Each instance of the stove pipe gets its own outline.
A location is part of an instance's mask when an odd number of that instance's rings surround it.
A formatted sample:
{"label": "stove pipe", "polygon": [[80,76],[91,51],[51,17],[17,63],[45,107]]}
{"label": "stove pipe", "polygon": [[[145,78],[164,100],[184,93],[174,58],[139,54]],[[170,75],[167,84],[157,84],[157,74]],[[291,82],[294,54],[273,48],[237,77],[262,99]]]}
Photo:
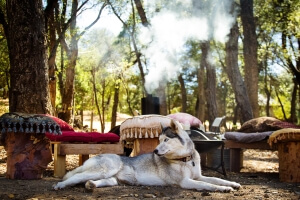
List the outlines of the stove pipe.
{"label": "stove pipe", "polygon": [[142,115],[151,114],[160,114],[160,107],[159,98],[157,97],[152,97],[152,95],[147,95],[147,96],[142,98],[141,100],[142,108]]}

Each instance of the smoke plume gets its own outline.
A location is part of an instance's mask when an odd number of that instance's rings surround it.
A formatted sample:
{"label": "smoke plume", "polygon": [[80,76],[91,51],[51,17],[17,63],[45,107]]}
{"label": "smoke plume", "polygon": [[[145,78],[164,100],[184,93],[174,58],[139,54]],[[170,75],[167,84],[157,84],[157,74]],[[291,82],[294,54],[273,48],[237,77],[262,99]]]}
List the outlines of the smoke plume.
{"label": "smoke plume", "polygon": [[[187,40],[196,40],[200,42],[213,39],[218,42],[227,42],[227,36],[234,21],[234,16],[229,14],[232,1],[228,0],[179,0],[175,1],[168,1],[170,4],[165,6],[150,19],[151,27],[143,28],[139,38],[140,42],[148,47],[142,51],[147,59],[149,71],[145,78],[146,80],[146,90],[150,93],[158,87],[160,81],[169,81],[178,77],[177,75],[181,68],[180,59],[183,53],[184,46]],[[149,1],[146,7],[150,8],[154,8],[153,1]]]}

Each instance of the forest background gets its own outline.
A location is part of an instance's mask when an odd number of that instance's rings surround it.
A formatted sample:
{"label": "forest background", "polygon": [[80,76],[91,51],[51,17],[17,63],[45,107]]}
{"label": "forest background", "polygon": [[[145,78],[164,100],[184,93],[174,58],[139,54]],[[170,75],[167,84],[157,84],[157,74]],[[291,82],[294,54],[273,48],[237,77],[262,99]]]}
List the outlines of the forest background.
{"label": "forest background", "polygon": [[[88,110],[97,113],[101,124],[101,131],[105,130],[105,121],[111,122],[111,128],[116,125],[117,113],[125,113],[132,116],[136,111],[141,112],[141,98],[151,95],[159,97],[160,103],[160,114],[165,115],[177,112],[189,113],[204,121],[212,122],[216,117],[225,116],[231,127],[259,116],[269,116],[294,123],[299,124],[300,114],[300,2],[291,0],[242,0],[238,1],[228,0],[179,0],[173,1],[159,0],[153,1],[131,0],[40,0],[8,1],[0,0],[0,85],[2,98],[9,98],[9,112],[46,113],[53,114],[70,123],[74,123],[75,116],[83,116],[83,112]],[[102,17],[114,17],[113,23],[99,27]],[[118,22],[120,27],[118,34],[111,32]]]}

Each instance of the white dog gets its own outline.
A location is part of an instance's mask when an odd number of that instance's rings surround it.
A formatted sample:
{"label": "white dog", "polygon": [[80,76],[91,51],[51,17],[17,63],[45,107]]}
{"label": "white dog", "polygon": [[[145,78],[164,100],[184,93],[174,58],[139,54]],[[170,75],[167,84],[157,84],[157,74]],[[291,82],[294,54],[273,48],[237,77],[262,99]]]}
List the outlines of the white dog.
{"label": "white dog", "polygon": [[178,185],[182,188],[211,191],[219,191],[228,192],[241,187],[241,185],[237,183],[213,177],[206,177],[201,175],[200,157],[198,152],[195,149],[194,144],[186,132],[182,128],[179,122],[173,120],[170,127],[165,127],[159,138],[160,143],[156,148],[153,153],[140,155],[135,157],[124,157],[113,154],[104,154],[93,157],[87,160],[83,165],[68,173],[64,177],[62,182],[58,182],[53,188],[57,190],[86,181],[85,188],[92,189],[97,187],[114,186],[120,183],[124,183],[132,185],[154,185],[159,186],[174,185]]}

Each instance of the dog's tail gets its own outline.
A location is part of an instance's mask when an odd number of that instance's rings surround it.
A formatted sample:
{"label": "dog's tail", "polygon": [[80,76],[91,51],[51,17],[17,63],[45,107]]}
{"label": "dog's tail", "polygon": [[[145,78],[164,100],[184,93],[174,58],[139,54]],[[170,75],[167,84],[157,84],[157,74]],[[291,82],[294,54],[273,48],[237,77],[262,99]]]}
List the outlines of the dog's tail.
{"label": "dog's tail", "polygon": [[63,178],[63,180],[65,180],[78,173],[80,173],[84,170],[82,170],[83,166],[81,166],[74,169],[75,170],[70,171],[66,174],[65,175]]}

